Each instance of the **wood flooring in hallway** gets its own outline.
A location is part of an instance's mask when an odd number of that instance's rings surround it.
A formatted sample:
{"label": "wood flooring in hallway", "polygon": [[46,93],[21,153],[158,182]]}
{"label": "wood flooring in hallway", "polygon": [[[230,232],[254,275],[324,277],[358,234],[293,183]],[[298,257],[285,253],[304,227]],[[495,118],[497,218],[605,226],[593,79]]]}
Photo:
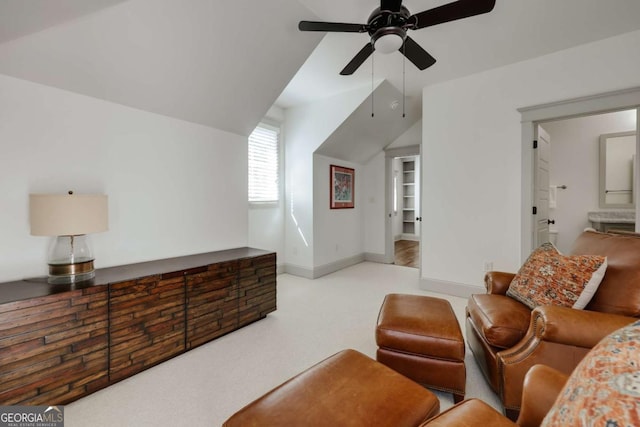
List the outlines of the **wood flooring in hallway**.
{"label": "wood flooring in hallway", "polygon": [[417,268],[419,267],[419,241],[399,240],[395,242],[395,255],[394,262],[396,265],[412,267]]}

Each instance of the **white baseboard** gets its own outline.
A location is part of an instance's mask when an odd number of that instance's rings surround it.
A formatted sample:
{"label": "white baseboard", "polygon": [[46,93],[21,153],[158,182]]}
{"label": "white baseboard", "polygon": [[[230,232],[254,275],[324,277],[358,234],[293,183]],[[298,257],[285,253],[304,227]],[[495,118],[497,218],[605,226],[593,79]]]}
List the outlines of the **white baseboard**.
{"label": "white baseboard", "polygon": [[365,261],[366,257],[364,253],[356,255],[329,263],[319,266],[311,268],[304,267],[292,264],[284,264],[284,272],[294,275],[310,279],[315,279],[342,269]]}
{"label": "white baseboard", "polygon": [[402,234],[399,240],[419,241],[420,241],[420,237],[414,234]]}
{"label": "white baseboard", "polygon": [[364,260],[367,261],[378,263],[388,263],[385,258],[385,254],[371,253],[367,252],[365,253],[364,254]]}
{"label": "white baseboard", "polygon": [[317,278],[337,271],[342,269],[365,261],[365,257],[364,252],[350,257],[339,260],[316,267],[314,267],[313,272],[313,278]]}
{"label": "white baseboard", "polygon": [[291,274],[296,276],[303,277],[309,279],[313,279],[313,269],[311,269],[292,264],[284,264],[283,267],[285,273]]}
{"label": "white baseboard", "polygon": [[477,294],[486,293],[484,287],[480,286],[476,286],[459,283],[427,278],[420,278],[420,288],[424,290],[450,295],[467,298],[473,294]]}

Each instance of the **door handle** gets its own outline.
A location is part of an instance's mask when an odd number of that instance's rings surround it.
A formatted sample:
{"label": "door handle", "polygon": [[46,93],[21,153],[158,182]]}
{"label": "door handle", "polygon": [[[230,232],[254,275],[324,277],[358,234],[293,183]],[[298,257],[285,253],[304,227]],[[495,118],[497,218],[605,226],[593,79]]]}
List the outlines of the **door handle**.
{"label": "door handle", "polygon": [[555,220],[552,220],[548,219],[547,222],[549,224],[555,224]]}
{"label": "door handle", "polygon": [[422,218],[420,217],[416,217],[416,221],[422,221]]}

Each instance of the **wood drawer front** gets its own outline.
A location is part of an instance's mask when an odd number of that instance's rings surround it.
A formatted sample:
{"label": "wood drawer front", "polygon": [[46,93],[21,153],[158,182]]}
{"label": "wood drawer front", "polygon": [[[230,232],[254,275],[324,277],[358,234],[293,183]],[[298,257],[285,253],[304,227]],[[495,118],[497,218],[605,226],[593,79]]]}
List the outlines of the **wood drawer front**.
{"label": "wood drawer front", "polygon": [[184,278],[180,276],[163,280],[157,275],[135,280],[111,284],[109,301],[110,305],[110,381],[116,381],[125,378],[170,358],[182,352],[185,347],[185,311]]}
{"label": "wood drawer front", "polygon": [[107,356],[108,334],[107,286],[97,287],[51,295],[39,298],[13,302],[0,306],[0,405],[42,405],[65,404],[108,385],[108,360]]}
{"label": "wood drawer front", "polygon": [[276,310],[276,255],[272,253],[266,255],[240,260],[239,273],[238,281],[239,285],[239,327],[241,327],[265,317],[267,314]]}
{"label": "wood drawer front", "polygon": [[238,297],[237,274],[237,260],[209,265],[207,271],[196,274],[190,274],[185,276],[187,292],[187,349],[193,348],[230,332],[238,328]]}
{"label": "wood drawer front", "polygon": [[31,290],[35,294],[25,300],[11,295],[23,295],[23,288],[40,282],[7,282],[5,290],[5,301],[0,306],[0,405],[47,405],[66,404],[164,361],[263,317],[276,308],[276,254],[252,255],[257,250],[236,249],[131,266],[114,267],[96,275],[96,281],[88,286],[72,286],[63,291],[38,285]]}

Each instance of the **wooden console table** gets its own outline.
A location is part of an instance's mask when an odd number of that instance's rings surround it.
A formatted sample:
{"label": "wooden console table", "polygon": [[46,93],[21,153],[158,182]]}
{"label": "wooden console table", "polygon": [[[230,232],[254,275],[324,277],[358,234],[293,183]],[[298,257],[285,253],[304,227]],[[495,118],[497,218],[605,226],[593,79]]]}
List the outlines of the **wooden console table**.
{"label": "wooden console table", "polygon": [[262,318],[276,309],[276,254],[252,248],[239,248],[227,250],[108,268],[98,269],[94,280],[76,285],[51,285],[43,278],[0,283],[0,405],[45,405],[66,404]]}

